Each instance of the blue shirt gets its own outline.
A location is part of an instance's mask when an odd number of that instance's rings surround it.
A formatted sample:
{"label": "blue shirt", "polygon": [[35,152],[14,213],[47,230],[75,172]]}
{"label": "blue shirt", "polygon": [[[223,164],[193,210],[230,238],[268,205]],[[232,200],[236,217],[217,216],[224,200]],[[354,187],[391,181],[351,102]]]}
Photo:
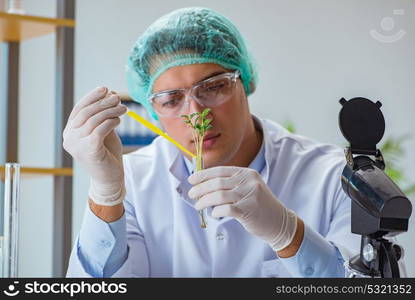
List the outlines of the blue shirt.
{"label": "blue shirt", "polygon": [[67,276],[84,277],[249,277],[345,277],[344,261],[359,252],[360,236],[350,233],[350,201],[341,188],[340,175],[345,163],[343,150],[337,146],[318,143],[304,137],[290,133],[276,123],[253,116],[256,126],[263,131],[263,144],[249,167],[256,170],[281,202],[296,213],[305,223],[304,241],[295,255],[289,258],[281,258],[262,240],[248,233],[236,219],[228,217],[218,220],[207,214],[207,229],[200,229],[198,214],[187,194],[191,187],[187,180],[192,166],[176,148],[161,138],[155,139],[151,145],[124,156],[124,163],[127,194],[124,204],[126,214],[116,222],[106,223],[94,215],[87,206],[82,226],[71,255]]}

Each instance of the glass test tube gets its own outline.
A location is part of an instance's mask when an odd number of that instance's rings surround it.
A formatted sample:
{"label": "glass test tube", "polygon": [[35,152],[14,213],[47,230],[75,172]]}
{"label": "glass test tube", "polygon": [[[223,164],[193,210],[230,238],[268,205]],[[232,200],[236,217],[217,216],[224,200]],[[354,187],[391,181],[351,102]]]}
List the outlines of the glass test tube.
{"label": "glass test tube", "polygon": [[[203,160],[202,158],[199,162],[196,158],[192,158],[193,168],[193,172],[194,172],[204,169]],[[205,218],[205,210],[207,209],[203,209],[199,211],[200,223],[201,228],[206,228],[207,226],[207,224]]]}
{"label": "glass test tube", "polygon": [[6,163],[5,170],[5,182],[4,205],[4,232],[2,248],[2,277],[13,278],[17,278],[18,258],[18,235],[20,188],[20,165],[17,163]]}

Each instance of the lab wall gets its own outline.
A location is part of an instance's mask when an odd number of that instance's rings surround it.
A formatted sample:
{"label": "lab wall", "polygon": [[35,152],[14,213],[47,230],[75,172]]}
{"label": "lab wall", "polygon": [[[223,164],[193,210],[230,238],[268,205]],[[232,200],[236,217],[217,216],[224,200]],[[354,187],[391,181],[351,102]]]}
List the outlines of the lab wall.
{"label": "lab wall", "polygon": [[[415,58],[415,2],[408,0],[391,1],[385,0],[347,0],[235,1],[183,1],[92,0],[78,1],[76,6],[75,65],[75,102],[91,89],[103,85],[125,93],[124,67],[129,50],[139,35],[157,18],[174,9],[189,6],[203,6],[213,8],[229,17],[242,32],[258,65],[259,79],[257,90],[249,99],[252,112],[260,117],[270,119],[280,123],[293,122],[298,133],[320,141],[345,146],[345,141],[338,127],[339,98],[361,96],[382,102],[387,125],[385,138],[412,135],[403,145],[405,152],[400,161],[409,185],[415,182],[415,139],[413,115],[415,111]],[[51,35],[25,42],[22,46],[20,105],[21,122],[19,126],[20,159],[22,164],[37,166],[53,166],[54,88],[54,56],[55,36]],[[52,271],[52,178],[29,178],[23,182],[20,276],[50,276]],[[86,203],[89,179],[82,167],[75,163],[74,168],[73,213],[73,241],[79,231]],[[415,276],[415,238],[415,216],[410,222],[410,231],[399,236],[399,240],[405,249],[409,276]],[[25,0],[26,11],[36,14],[55,16],[56,5],[54,0]]]}

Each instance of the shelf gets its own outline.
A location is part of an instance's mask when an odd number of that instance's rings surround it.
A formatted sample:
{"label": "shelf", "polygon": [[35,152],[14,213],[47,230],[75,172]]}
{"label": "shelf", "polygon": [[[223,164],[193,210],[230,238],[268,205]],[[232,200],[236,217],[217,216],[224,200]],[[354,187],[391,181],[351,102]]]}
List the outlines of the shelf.
{"label": "shelf", "polygon": [[[22,175],[29,174],[37,176],[45,175],[62,176],[72,176],[73,174],[73,169],[71,168],[44,168],[24,167],[20,167],[20,172]],[[1,165],[0,168],[0,179],[4,181],[5,173],[5,166]]]}
{"label": "shelf", "polygon": [[0,12],[0,41],[13,42],[21,41],[55,32],[56,28],[60,26],[71,27],[75,27],[75,21],[70,19],[63,19],[51,18],[27,15],[13,14],[2,12]]}

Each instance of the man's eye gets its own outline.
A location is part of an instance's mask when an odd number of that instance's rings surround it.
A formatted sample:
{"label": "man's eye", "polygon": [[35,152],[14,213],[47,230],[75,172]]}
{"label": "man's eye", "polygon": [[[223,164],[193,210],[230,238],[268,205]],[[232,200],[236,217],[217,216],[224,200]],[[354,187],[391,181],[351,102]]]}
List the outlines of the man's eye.
{"label": "man's eye", "polygon": [[212,92],[220,90],[225,87],[227,86],[227,82],[224,80],[218,80],[220,81],[211,82],[210,84],[206,84],[203,88],[204,91],[207,92]]}
{"label": "man's eye", "polygon": [[226,85],[222,82],[218,82],[220,83],[216,83],[209,85],[205,86],[205,91],[216,91],[224,87]]}
{"label": "man's eye", "polygon": [[180,102],[180,99],[175,98],[175,99],[170,100],[163,103],[162,106],[165,108],[172,108],[177,107]]}
{"label": "man's eye", "polygon": [[215,91],[220,89],[225,85],[223,84],[218,84],[216,85],[207,87],[206,90],[209,91]]}

